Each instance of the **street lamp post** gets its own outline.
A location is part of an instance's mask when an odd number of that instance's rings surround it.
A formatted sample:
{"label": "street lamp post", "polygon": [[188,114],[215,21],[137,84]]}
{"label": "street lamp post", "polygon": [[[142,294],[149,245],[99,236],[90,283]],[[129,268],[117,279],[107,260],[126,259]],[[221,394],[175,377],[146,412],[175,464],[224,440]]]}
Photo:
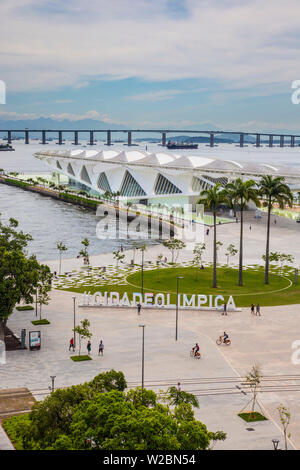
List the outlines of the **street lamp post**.
{"label": "street lamp post", "polygon": [[142,272],[141,270],[142,278],[141,291],[142,297],[143,299],[143,280],[144,264],[144,249],[142,249]]}
{"label": "street lamp post", "polygon": [[176,325],[175,338],[176,342],[178,338],[178,300],[179,292],[178,294],[179,288],[179,279],[183,279],[183,277],[177,277],[177,284],[176,305]]}
{"label": "street lamp post", "polygon": [[144,331],[145,325],[140,324],[139,327],[143,328],[142,341],[142,390],[144,387]]}
{"label": "street lamp post", "polygon": [[36,289],[36,293],[34,294],[36,294],[35,307],[35,312],[37,318],[37,306],[38,302],[37,298],[38,292]]}
{"label": "street lamp post", "polygon": [[74,325],[74,336],[73,334],[74,342],[74,350],[76,347],[76,340],[75,325],[76,327],[75,320],[75,304],[76,298],[74,295],[73,300],[73,309]]}
{"label": "street lamp post", "polygon": [[49,388],[53,393],[55,389],[54,383],[54,379],[55,381],[56,376],[50,376],[52,383],[52,384]]}
{"label": "street lamp post", "polygon": [[274,445],[274,450],[277,450],[278,448],[279,440],[277,439],[272,439],[273,447]]}

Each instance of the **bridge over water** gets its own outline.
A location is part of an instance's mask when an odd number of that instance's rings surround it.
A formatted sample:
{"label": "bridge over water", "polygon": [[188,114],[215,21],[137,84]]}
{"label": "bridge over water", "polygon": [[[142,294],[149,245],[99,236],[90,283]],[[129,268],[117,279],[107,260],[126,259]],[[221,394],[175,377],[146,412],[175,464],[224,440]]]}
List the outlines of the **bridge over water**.
{"label": "bridge over water", "polygon": [[95,134],[106,134],[106,145],[113,145],[112,133],[127,133],[127,145],[131,147],[133,133],[161,134],[161,145],[166,146],[168,134],[195,134],[209,137],[209,143],[210,147],[214,147],[215,143],[215,137],[222,135],[236,135],[239,139],[239,146],[244,148],[245,142],[245,137],[250,136],[255,136],[254,146],[260,147],[262,142],[263,137],[269,147],[273,147],[275,137],[279,138],[279,146],[282,147],[286,146],[293,147],[300,144],[296,139],[300,137],[300,135],[268,133],[262,132],[251,132],[212,130],[196,130],[166,129],[80,129],[76,130],[40,129],[0,129],[0,133],[7,133],[7,143],[13,143],[12,133],[25,135],[25,144],[30,144],[30,136],[36,133],[41,134],[41,144],[47,144],[47,135],[52,134],[57,134],[57,145],[64,145],[63,133],[74,134],[73,145],[79,145],[79,133],[89,133],[89,138],[88,145],[95,145]]}

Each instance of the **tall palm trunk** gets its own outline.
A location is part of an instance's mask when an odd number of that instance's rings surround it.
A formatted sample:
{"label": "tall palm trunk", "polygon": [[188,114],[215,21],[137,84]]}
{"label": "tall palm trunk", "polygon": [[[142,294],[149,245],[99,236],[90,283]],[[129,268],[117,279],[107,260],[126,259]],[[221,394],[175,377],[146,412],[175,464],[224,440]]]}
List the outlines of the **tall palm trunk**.
{"label": "tall palm trunk", "polygon": [[216,238],[216,211],[214,211],[214,238],[213,257],[213,288],[216,288],[217,286],[217,279],[216,260],[217,255]]}
{"label": "tall palm trunk", "polygon": [[265,261],[265,284],[269,284],[269,252],[270,232],[270,219],[272,206],[269,200],[268,208],[268,212],[267,231],[266,252]]}
{"label": "tall palm trunk", "polygon": [[241,219],[240,236],[240,240],[239,259],[239,286],[242,286],[243,284],[243,209],[241,206],[241,215],[240,213]]}

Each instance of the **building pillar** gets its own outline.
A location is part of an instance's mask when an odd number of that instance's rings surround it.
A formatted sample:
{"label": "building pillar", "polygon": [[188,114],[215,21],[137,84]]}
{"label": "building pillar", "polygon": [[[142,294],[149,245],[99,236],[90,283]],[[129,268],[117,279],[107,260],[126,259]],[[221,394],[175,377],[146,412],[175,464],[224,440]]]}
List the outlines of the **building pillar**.
{"label": "building pillar", "polygon": [[163,132],[162,135],[162,146],[166,146],[166,132]]}
{"label": "building pillar", "polygon": [[89,145],[92,145],[90,146],[94,145],[94,132],[92,131],[90,131],[90,140]]}
{"label": "building pillar", "polygon": [[243,147],[244,145],[244,134],[240,134],[240,147]]}
{"label": "building pillar", "polygon": [[210,147],[214,147],[214,133],[210,133]]}
{"label": "building pillar", "polygon": [[12,140],[11,135],[11,131],[8,131],[7,134],[7,140],[8,144],[11,144]]}
{"label": "building pillar", "polygon": [[291,136],[291,139],[290,146],[293,147],[295,146],[295,136]]}
{"label": "building pillar", "polygon": [[256,147],[260,147],[260,134],[256,134]]}
{"label": "building pillar", "polygon": [[109,129],[107,132],[107,141],[106,145],[110,146],[111,144],[111,132]]}
{"label": "building pillar", "polygon": [[58,134],[58,144],[61,145],[63,144],[62,135],[62,131],[59,131]]}
{"label": "building pillar", "polygon": [[284,147],[284,135],[280,135],[280,147]]}
{"label": "building pillar", "polygon": [[131,131],[128,131],[128,146],[131,146],[132,144],[132,135]]}
{"label": "building pillar", "polygon": [[27,130],[25,130],[25,144],[29,144],[29,131]]}
{"label": "building pillar", "polygon": [[44,130],[42,130],[42,144],[44,144],[45,146],[46,142],[46,131]]}

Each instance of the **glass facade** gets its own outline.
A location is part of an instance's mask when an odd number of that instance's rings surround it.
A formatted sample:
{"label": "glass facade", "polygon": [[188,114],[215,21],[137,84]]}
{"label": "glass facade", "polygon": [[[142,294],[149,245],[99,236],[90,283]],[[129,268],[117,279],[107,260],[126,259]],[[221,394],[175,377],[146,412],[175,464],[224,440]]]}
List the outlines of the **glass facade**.
{"label": "glass facade", "polygon": [[75,176],[75,173],[70,163],[69,163],[67,167],[67,169],[68,173],[74,176]]}
{"label": "glass facade", "polygon": [[87,183],[91,184],[91,181],[85,166],[83,166],[80,174],[80,178]]}
{"label": "glass facade", "polygon": [[157,179],[156,182],[154,192],[156,194],[171,194],[182,193],[182,191],[165,177],[163,175],[159,174]]}
{"label": "glass facade", "polygon": [[145,196],[146,194],[142,187],[141,187],[132,175],[126,170],[126,171],[120,191],[120,195],[123,196],[131,197],[138,196]]}
{"label": "glass facade", "polygon": [[103,171],[99,176],[97,181],[97,185],[99,189],[103,190],[105,192],[107,191],[111,193],[112,191],[107,178],[106,174]]}

